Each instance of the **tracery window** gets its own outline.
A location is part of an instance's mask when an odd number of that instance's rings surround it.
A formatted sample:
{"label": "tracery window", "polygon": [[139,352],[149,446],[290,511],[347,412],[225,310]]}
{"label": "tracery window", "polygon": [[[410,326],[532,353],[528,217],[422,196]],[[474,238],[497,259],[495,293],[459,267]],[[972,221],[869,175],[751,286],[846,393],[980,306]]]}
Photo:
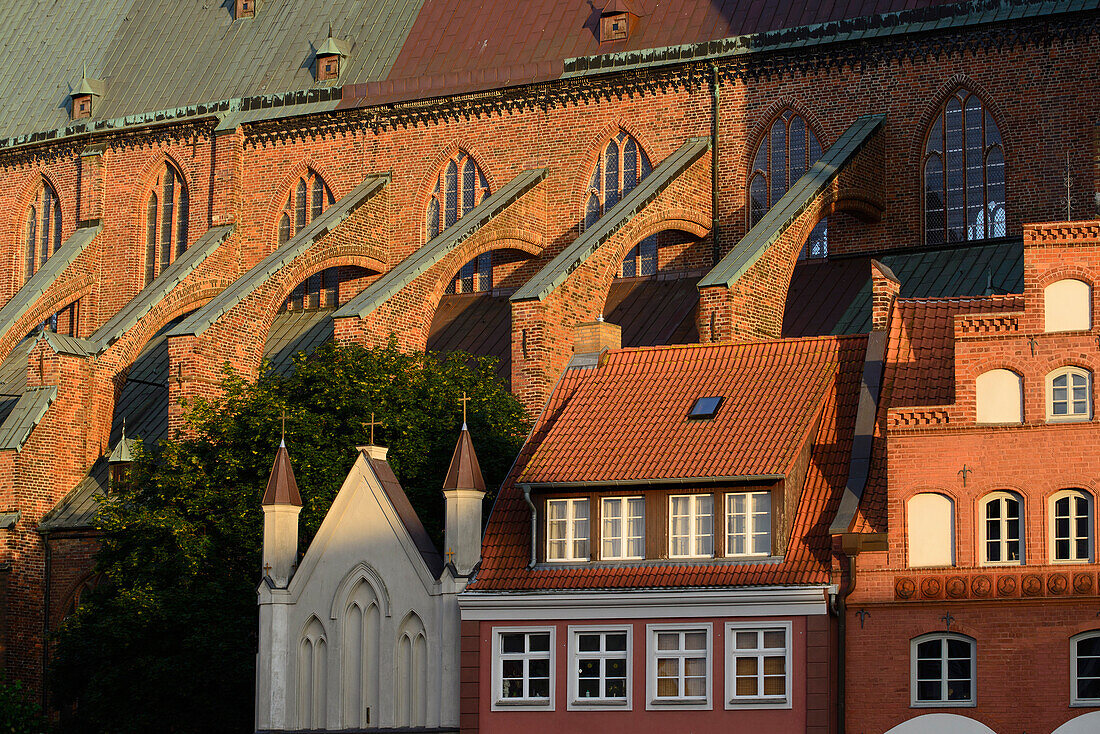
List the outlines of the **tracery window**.
{"label": "tracery window", "polygon": [[482,253],[465,264],[454,277],[448,285],[445,293],[449,294],[472,293],[489,291],[493,289],[492,252]]}
{"label": "tracery window", "polygon": [[427,239],[432,239],[478,205],[490,194],[487,178],[474,159],[467,153],[460,150],[450,158],[438,175],[427,207],[426,222]]}
{"label": "tracery window", "polygon": [[186,183],[181,173],[169,163],[165,163],[153,186],[146,203],[146,234],[145,285],[149,284],[169,266],[171,262],[187,248],[189,199]]}
{"label": "tracery window", "polygon": [[29,279],[61,245],[61,212],[59,199],[55,191],[47,182],[43,181],[28,211],[27,218],[26,245],[26,263],[25,276]]}
{"label": "tracery window", "polygon": [[986,110],[978,96],[961,88],[947,100],[933,121],[925,144],[923,161],[925,240],[929,245],[1005,236],[1005,166],[1001,135],[992,115]]}
{"label": "tracery window", "polygon": [[[328,186],[319,174],[310,170],[300,177],[288,196],[279,220],[278,233],[278,245],[282,246],[302,230],[334,203],[334,198]],[[338,268],[329,268],[312,275],[300,284],[287,299],[284,305],[284,310],[304,310],[336,307],[338,298],[339,272]]]}
{"label": "tracery window", "polygon": [[[652,170],[650,159],[638,141],[628,133],[620,130],[607,144],[601,153],[591,176],[580,229],[581,233],[592,226],[609,210],[632,191]],[[641,240],[625,257],[619,272],[620,277],[637,277],[655,275],[657,268],[657,234]]]}
{"label": "tracery window", "polygon": [[[817,138],[804,119],[792,110],[788,109],[778,115],[763,138],[756,152],[752,169],[749,175],[748,197],[749,227],[755,226],[801,176],[805,174],[822,155],[822,150]],[[828,254],[827,231],[827,220],[822,220],[815,227],[809,236],[801,257],[820,258]]]}

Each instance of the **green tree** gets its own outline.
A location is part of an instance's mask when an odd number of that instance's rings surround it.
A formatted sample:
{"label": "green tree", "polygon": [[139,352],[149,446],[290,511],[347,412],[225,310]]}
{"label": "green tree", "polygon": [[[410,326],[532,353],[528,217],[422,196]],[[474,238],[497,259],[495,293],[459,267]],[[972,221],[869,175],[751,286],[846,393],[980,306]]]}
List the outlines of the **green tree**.
{"label": "green tree", "polygon": [[27,691],[23,688],[21,682],[17,680],[10,683],[0,677],[0,734],[46,734],[46,725],[39,706],[29,698]]}
{"label": "green tree", "polygon": [[286,440],[304,504],[300,520],[302,549],[308,546],[356,456],[354,447],[368,442],[365,422],[373,412],[384,428],[376,429],[376,442],[390,447],[390,463],[429,531],[438,539],[442,528],[442,483],[461,426],[461,393],[469,394],[469,425],[488,487],[499,486],[529,427],[522,407],[494,375],[494,360],[459,355],[405,354],[393,347],[369,349],[354,345],[326,345],[308,359],[300,359],[289,377],[269,372],[251,384],[227,370],[222,399],[196,403],[188,413],[188,436],[165,442],[154,452],[138,446],[128,480],[101,505],[99,525],[105,537],[96,565],[103,579],[83,606],[62,627],[57,640],[53,682],[62,706],[76,709],[65,730],[107,732],[248,732],[252,727],[256,628],[256,597],[262,542],[262,497],[285,414]]}

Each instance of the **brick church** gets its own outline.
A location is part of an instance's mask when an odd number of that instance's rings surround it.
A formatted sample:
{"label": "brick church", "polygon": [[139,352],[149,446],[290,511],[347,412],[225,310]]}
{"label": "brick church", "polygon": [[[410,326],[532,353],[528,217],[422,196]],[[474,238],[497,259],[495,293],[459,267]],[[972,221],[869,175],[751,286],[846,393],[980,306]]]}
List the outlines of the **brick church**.
{"label": "brick church", "polygon": [[[537,423],[488,520],[479,565],[457,600],[461,615],[460,728],[636,731],[637,718],[700,730],[736,725],[802,732],[1082,732],[1100,729],[1100,589],[1095,542],[1100,471],[1093,457],[1100,227],[1099,1],[885,0],[845,3],[619,0],[296,2],[289,0],[62,0],[51,5],[11,0],[3,16],[6,56],[0,87],[0,579],[0,670],[41,692],[51,634],[92,584],[95,503],[135,437],[152,444],[182,426],[184,400],[216,396],[225,362],[251,378],[329,340],[489,355]],[[326,728],[345,728],[336,701]]]}

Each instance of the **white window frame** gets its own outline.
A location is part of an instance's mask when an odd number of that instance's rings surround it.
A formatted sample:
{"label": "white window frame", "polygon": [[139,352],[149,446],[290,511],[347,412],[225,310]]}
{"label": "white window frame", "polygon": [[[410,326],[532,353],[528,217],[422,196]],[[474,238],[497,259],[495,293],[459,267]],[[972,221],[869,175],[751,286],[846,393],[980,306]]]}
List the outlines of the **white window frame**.
{"label": "white window frame", "polygon": [[[1079,422],[1092,420],[1093,409],[1092,380],[1091,372],[1084,368],[1073,366],[1066,366],[1048,373],[1045,378],[1046,414],[1048,422]],[[1054,380],[1062,376],[1067,376],[1067,409],[1072,408],[1074,401],[1072,397],[1073,383],[1073,376],[1081,376],[1085,378],[1086,400],[1086,410],[1084,414],[1078,413],[1054,414]]]}
{"label": "white window frame", "polygon": [[[758,491],[734,492],[725,493],[725,556],[732,558],[761,558],[773,555],[772,516],[772,502],[771,491]],[[733,516],[733,499],[739,496],[745,497],[746,506],[744,532],[739,534],[732,533],[730,527]],[[742,553],[735,553],[731,550],[734,545],[733,540],[738,535],[743,536],[746,542],[746,548],[755,549],[755,538],[763,534],[767,540],[767,549],[764,553],[753,550]],[[767,509],[761,513],[758,508],[761,496],[766,499]],[[764,531],[758,529],[755,522],[758,517],[764,517]]]}
{"label": "white window frame", "polygon": [[[715,508],[714,495],[709,493],[696,493],[692,494],[669,495],[667,507],[668,557],[672,559],[709,558],[714,557],[715,543]],[[690,506],[688,537],[689,548],[693,551],[687,554],[674,554],[673,549],[673,525],[674,521],[673,506],[674,501],[683,498],[689,498]],[[711,508],[710,512],[711,522],[710,542],[711,548],[710,553],[698,553],[694,552],[703,536],[698,529],[700,514],[697,510],[700,496],[711,499]]]}
{"label": "white window frame", "polygon": [[[1023,497],[1013,492],[1000,490],[992,492],[982,497],[978,505],[978,517],[980,549],[979,554],[982,566],[1023,566],[1026,562],[1026,508]],[[1018,539],[1019,551],[1019,558],[1015,560],[1005,560],[1003,556],[1007,555],[1008,543],[1004,536],[1007,531],[1007,522],[1003,513],[999,520],[1002,536],[999,541],[1002,550],[1002,560],[992,561],[988,559],[987,537],[988,533],[986,513],[987,506],[994,502],[1002,502],[1009,499],[1018,503],[1019,511],[1019,535]]]}
{"label": "white window frame", "polygon": [[1075,635],[1070,638],[1070,705],[1074,707],[1100,707],[1100,698],[1078,698],[1078,677],[1077,673],[1078,651],[1077,643],[1087,638],[1100,637],[1100,630],[1090,630]]}
{"label": "white window frame", "polygon": [[[550,498],[546,499],[545,538],[545,558],[547,562],[556,563],[567,563],[586,562],[590,560],[592,548],[592,543],[591,503],[587,497],[579,498]],[[567,509],[565,521],[566,535],[565,539],[566,557],[553,557],[551,553],[551,530],[552,514],[550,508],[553,503],[565,503]],[[581,556],[574,555],[576,543],[582,539],[576,535],[576,526],[579,520],[575,509],[583,503],[587,510],[586,521],[588,528],[588,535],[583,539],[587,546],[588,554]]]}
{"label": "white window frame", "polygon": [[[536,626],[511,626],[509,627],[494,627],[492,631],[492,678],[491,711],[546,711],[555,709],[556,655],[556,627]],[[500,653],[502,635],[511,633],[536,634],[549,633],[549,649],[546,654],[549,660],[549,699],[537,698],[503,698],[503,660],[508,659],[537,659],[531,652],[506,654]],[[539,653],[537,658],[541,659],[543,655]],[[525,664],[525,680],[527,667]]]}
{"label": "white window frame", "polygon": [[[642,560],[646,558],[645,511],[645,496],[617,496],[615,497],[605,497],[600,499],[600,560]],[[617,555],[605,554],[604,544],[611,536],[607,533],[605,509],[608,503],[618,503],[621,511],[620,520],[621,535],[617,536],[623,553]],[[627,552],[630,540],[633,536],[627,535],[631,519],[627,513],[632,500],[640,501],[642,505],[642,513],[641,517],[642,527],[641,537],[642,555],[631,555]]]}
{"label": "white window frame", "polygon": [[[911,708],[963,708],[977,706],[976,685],[976,640],[961,634],[945,632],[935,632],[914,637],[910,642],[910,674]],[[920,644],[934,640],[941,640],[941,699],[934,701],[918,701],[917,672],[917,649]],[[946,644],[947,640],[956,640],[966,642],[970,647],[970,698],[966,700],[945,700],[947,689],[946,656]]]}
{"label": "white window frame", "polygon": [[[727,622],[725,628],[725,667],[726,709],[792,709],[792,624],[789,620],[777,622]],[[758,676],[762,670],[762,660],[767,649],[759,648],[754,651],[738,651],[735,645],[737,632],[748,632],[783,631],[785,638],[784,652],[785,664],[784,696],[737,696],[736,691],[736,657],[754,657],[758,659]]]}
{"label": "white window frame", "polygon": [[[1049,560],[1053,564],[1091,563],[1094,557],[1095,537],[1094,503],[1091,494],[1080,489],[1068,488],[1057,492],[1048,499],[1048,513],[1049,525],[1048,529],[1049,551]],[[1070,530],[1068,539],[1071,551],[1071,557],[1063,559],[1056,558],[1058,537],[1057,530],[1056,503],[1063,499],[1070,499]],[[1087,550],[1086,556],[1082,558],[1076,555],[1076,545],[1080,538],[1075,534],[1076,518],[1074,511],[1075,499],[1082,499],[1086,502]]]}
{"label": "white window frame", "polygon": [[[633,668],[634,663],[633,646],[633,625],[569,625],[568,630],[568,693],[567,710],[603,710],[632,711]],[[626,650],[624,654],[626,659],[626,699],[610,698],[580,698],[578,662],[581,657],[590,658],[594,657],[605,658],[617,657],[618,653],[599,652],[601,653],[583,652],[579,651],[579,635],[592,633],[611,634],[626,634]]]}
{"label": "white window frame", "polygon": [[[646,710],[710,710],[712,706],[712,696],[714,672],[713,659],[713,631],[712,624],[708,622],[694,624],[688,623],[646,624],[647,649],[646,670],[647,684]],[[669,697],[657,698],[657,656],[661,651],[657,651],[657,634],[661,632],[706,632],[706,697],[683,697],[675,698]]]}

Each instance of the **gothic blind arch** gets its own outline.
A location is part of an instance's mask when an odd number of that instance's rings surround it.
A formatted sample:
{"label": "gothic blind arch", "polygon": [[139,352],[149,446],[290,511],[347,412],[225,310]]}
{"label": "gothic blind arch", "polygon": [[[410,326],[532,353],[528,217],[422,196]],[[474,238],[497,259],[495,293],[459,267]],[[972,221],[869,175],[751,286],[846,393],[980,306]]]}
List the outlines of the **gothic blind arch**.
{"label": "gothic blind arch", "polygon": [[145,235],[146,249],[144,281],[147,285],[166,269],[175,258],[186,250],[188,241],[189,196],[186,182],[181,172],[170,161],[165,161],[156,177],[146,200]]}
{"label": "gothic blind arch", "polygon": [[[296,181],[289,192],[278,222],[277,235],[277,245],[283,245],[320,215],[335,202],[330,188],[319,173],[309,167]],[[329,268],[312,275],[295,288],[282,306],[283,310],[317,309],[337,306],[339,283],[339,269]]]}
{"label": "gothic blind arch", "polygon": [[349,594],[342,621],[343,638],[341,647],[343,659],[342,675],[343,709],[343,724],[345,728],[362,728],[377,725],[379,696],[379,665],[381,614],[378,598],[370,584],[364,579],[360,579]]}
{"label": "gothic blind arch", "polygon": [[397,636],[395,660],[395,722],[397,726],[420,727],[427,725],[427,634],[423,622],[415,612],[410,612],[402,623]]}
{"label": "gothic blind arch", "polygon": [[298,647],[298,679],[297,692],[299,729],[324,729],[326,725],[327,666],[328,660],[327,651],[328,643],[324,628],[318,618],[312,615],[301,635]]}
{"label": "gothic blind arch", "polygon": [[61,211],[59,198],[54,188],[43,178],[36,194],[27,212],[25,277],[29,279],[61,245]]}
{"label": "gothic blind arch", "polygon": [[977,95],[966,88],[959,88],[948,97],[932,120],[925,142],[922,160],[923,201],[925,242],[930,245],[1006,236],[1005,161],[1001,133],[992,115]]}

